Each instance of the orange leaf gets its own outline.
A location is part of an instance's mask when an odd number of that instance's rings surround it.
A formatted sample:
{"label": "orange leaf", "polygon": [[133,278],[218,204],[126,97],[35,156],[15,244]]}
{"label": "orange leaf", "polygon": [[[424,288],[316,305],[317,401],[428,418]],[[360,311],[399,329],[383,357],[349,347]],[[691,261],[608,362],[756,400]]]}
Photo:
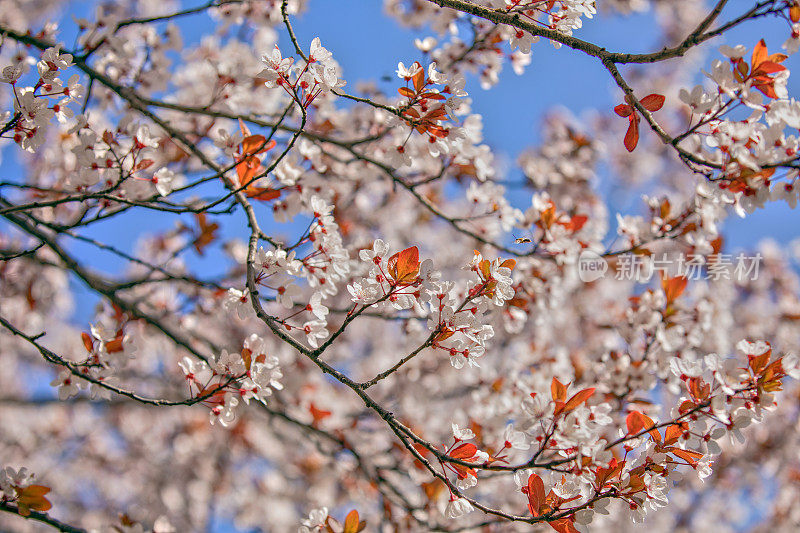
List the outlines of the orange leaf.
{"label": "orange leaf", "polygon": [[650,94],[641,99],[640,102],[644,108],[651,112],[661,109],[665,101],[665,97],[663,95],[655,94]]}
{"label": "orange leaf", "polygon": [[664,445],[671,445],[676,443],[679,439],[683,433],[683,428],[679,425],[672,425],[666,428],[664,439]]}
{"label": "orange leaf", "polygon": [[774,53],[767,57],[765,61],[770,61],[776,63],[780,63],[786,60],[789,57],[785,54],[779,53]]}
{"label": "orange leaf", "polygon": [[694,399],[701,401],[707,399],[710,391],[710,384],[704,382],[701,378],[697,377],[692,377],[687,380],[687,386]]}
{"label": "orange leaf", "polygon": [[30,485],[24,488],[15,488],[18,496],[17,501],[19,509],[19,514],[23,516],[29,516],[31,510],[41,512],[45,512],[51,508],[52,504],[44,497],[51,489],[45,486],[39,485]]}
{"label": "orange leaf", "polygon": [[766,78],[766,81],[758,81],[760,78],[756,78],[752,86],[761,92],[768,97],[777,100],[778,96],[774,88],[774,81],[770,78]]}
{"label": "orange leaf", "polygon": [[[626,418],[626,424],[628,432],[628,435],[635,435],[646,429],[653,427],[655,424],[651,418],[638,411],[631,411]],[[656,430],[652,430],[650,433],[659,442],[661,437]],[[658,437],[652,434],[655,433]]]}
{"label": "orange leaf", "polygon": [[342,533],[358,533],[364,529],[365,529],[366,523],[365,521],[359,521],[359,513],[354,509],[349,512],[345,519]]}
{"label": "orange leaf", "polygon": [[585,215],[576,215],[571,217],[570,221],[564,225],[565,228],[573,232],[577,232],[583,227],[588,220],[588,217]]}
{"label": "orange leaf", "polygon": [[419,252],[417,247],[413,246],[397,253],[391,256],[388,261],[388,265],[389,275],[394,279],[397,284],[411,284],[416,281],[419,273],[420,264],[419,259]]}
{"label": "orange leaf", "polygon": [[766,60],[760,64],[757,69],[753,70],[753,75],[756,76],[762,74],[769,74],[779,72],[786,70],[786,67],[774,62]]}
{"label": "orange leaf", "polygon": [[205,248],[214,241],[216,237],[216,232],[219,228],[219,224],[215,223],[207,223],[205,213],[201,213],[194,215],[199,226],[200,232],[193,244],[197,252],[202,256]]}
{"label": "orange leaf", "polygon": [[108,353],[117,353],[123,351],[123,342],[124,338],[121,334],[106,343],[105,348]]}
{"label": "orange leaf", "polygon": [[766,350],[763,354],[756,356],[748,355],[749,365],[752,370],[754,374],[759,375],[766,367],[768,362],[771,355],[771,350]]}
{"label": "orange leaf", "polygon": [[699,452],[691,450],[687,450],[676,448],[669,450],[675,455],[687,461],[693,467],[697,465],[697,461],[703,457],[703,454]]}
{"label": "orange leaf", "polygon": [[415,94],[410,88],[406,87],[401,87],[397,89],[399,94],[408,98],[413,98]]}
{"label": "orange leaf", "polygon": [[412,79],[414,87],[417,93],[421,91],[424,86],[425,80],[425,76],[424,69],[418,64],[420,63],[415,62],[415,66],[419,67],[416,72],[413,76]]}
{"label": "orange leaf", "polygon": [[635,149],[638,143],[639,137],[638,125],[639,119],[637,115],[633,115],[630,120],[629,126],[626,132],[624,139],[624,145],[627,150],[631,152]]}
{"label": "orange leaf", "polygon": [[93,350],[93,341],[91,337],[88,333],[82,331],[81,336],[85,348],[90,354]]}
{"label": "orange leaf", "polygon": [[563,385],[555,376],[551,383],[551,394],[554,401],[559,401],[564,402],[566,399],[566,394],[567,390],[565,385]]}
{"label": "orange leaf", "polygon": [[262,201],[269,201],[281,197],[281,190],[276,190],[276,189],[253,186],[245,188],[245,193],[247,197]]}
{"label": "orange leaf", "polygon": [[566,402],[565,409],[568,412],[574,409],[587,400],[594,394],[596,388],[589,388],[581,391],[575,394]]}
{"label": "orange leaf", "polygon": [[474,457],[478,449],[476,445],[471,443],[462,443],[462,444],[453,449],[449,454],[452,458],[462,460],[466,460]]}
{"label": "orange leaf", "polygon": [[688,283],[688,279],[682,276],[677,276],[672,278],[663,278],[661,283],[667,300],[667,305],[669,305],[677,299],[685,290]]}
{"label": "orange leaf", "polygon": [[241,353],[243,361],[245,362],[245,366],[248,371],[251,369],[252,361],[252,352],[251,350],[247,348],[243,348]]}
{"label": "orange leaf", "polygon": [[768,58],[768,53],[765,41],[762,38],[756,45],[753,50],[752,55],[751,64],[753,69],[757,69],[755,68]]}
{"label": "orange leaf", "polygon": [[502,267],[508,268],[512,271],[514,269],[516,265],[516,261],[513,259],[506,259],[499,265]]}
{"label": "orange leaf", "polygon": [[628,436],[639,433],[643,428],[643,422],[638,415],[641,414],[636,411],[631,411],[626,418],[626,424]]}
{"label": "orange leaf", "polygon": [[276,144],[276,140],[270,140],[269,143],[263,135],[250,135],[243,139],[242,144],[242,155],[255,155],[266,152],[272,149]]}
{"label": "orange leaf", "polygon": [[785,376],[785,372],[782,366],[782,358],[779,358],[771,363],[763,370],[762,375],[764,381],[769,381],[780,378]]}
{"label": "orange leaf", "polygon": [[579,533],[579,531],[575,528],[574,523],[574,518],[562,518],[562,519],[551,521],[547,523],[556,531],[560,533]]}
{"label": "orange leaf", "polygon": [[237,174],[240,186],[249,186],[253,179],[260,173],[262,168],[260,159],[254,155],[249,155],[240,159],[236,167]]}

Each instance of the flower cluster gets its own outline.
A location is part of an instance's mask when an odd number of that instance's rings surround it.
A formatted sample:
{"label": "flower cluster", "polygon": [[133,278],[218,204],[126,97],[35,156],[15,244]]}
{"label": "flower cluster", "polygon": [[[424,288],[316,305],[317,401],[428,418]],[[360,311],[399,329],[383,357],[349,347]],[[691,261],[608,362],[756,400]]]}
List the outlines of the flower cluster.
{"label": "flower cluster", "polygon": [[[800,147],[798,137],[785,131],[800,128],[800,103],[788,96],[786,87],[789,71],[782,63],[787,59],[787,55],[778,53],[769,54],[763,39],[752,50],[749,61],[745,58],[748,51],[743,45],[721,47],[720,51],[728,60],[715,60],[706,75],[716,86],[709,90],[698,85],[690,90],[681,89],[680,99],[690,107],[694,121],[681,145],[701,159],[721,167],[723,180],[718,181],[716,195],[735,206],[740,214],[762,207],[767,200],[783,199],[791,206],[796,206],[800,193],[796,184],[798,175],[794,170],[776,172],[776,165],[795,159]],[[746,110],[751,114],[743,119],[734,118],[736,109]]]}
{"label": "flower cluster", "polygon": [[266,342],[255,333],[245,340],[241,352],[229,352],[225,350],[210,364],[185,357],[179,364],[184,373],[192,397],[200,400],[210,408],[210,419],[212,424],[218,421],[224,427],[230,426],[235,420],[237,407],[241,398],[246,404],[252,399],[258,402],[265,402],[272,392],[283,388],[280,380],[282,376],[277,356],[266,354]]}
{"label": "flower cluster", "polygon": [[332,58],[332,53],[322,46],[319,37],[312,39],[310,50],[306,61],[299,60],[296,64],[293,57],[284,58],[277,44],[271,54],[263,55],[262,60],[267,66],[257,75],[268,88],[281,87],[301,105],[306,108],[321,94],[343,86],[347,83],[339,77],[339,65]]}
{"label": "flower cluster", "polygon": [[3,67],[0,82],[11,84],[14,94],[14,104],[13,113],[5,113],[5,124],[2,128],[3,135],[7,132],[20,147],[30,152],[35,152],[45,141],[51,121],[55,118],[60,122],[65,123],[74,116],[74,110],[69,105],[80,100],[84,89],[79,83],[79,75],[73,74],[65,83],[58,75],[73,65],[73,58],[71,54],[61,53],[60,46],[45,49],[35,67],[39,77],[31,87],[20,84],[20,79],[26,71],[28,65],[22,61]]}

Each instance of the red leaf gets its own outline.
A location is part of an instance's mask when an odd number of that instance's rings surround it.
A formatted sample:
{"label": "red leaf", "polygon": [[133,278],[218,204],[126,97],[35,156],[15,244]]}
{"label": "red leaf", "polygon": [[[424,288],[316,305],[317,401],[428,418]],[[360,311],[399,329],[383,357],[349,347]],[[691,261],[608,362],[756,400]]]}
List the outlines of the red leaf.
{"label": "red leaf", "polygon": [[314,403],[311,403],[308,409],[313,418],[312,425],[314,428],[318,427],[319,422],[332,415],[332,411],[323,410],[316,407]]}
{"label": "red leaf", "polygon": [[631,411],[626,418],[626,424],[629,436],[640,432],[644,429],[653,425],[652,421],[650,418],[638,411]]}
{"label": "red leaf", "polygon": [[651,94],[641,99],[640,102],[645,109],[652,112],[659,110],[663,105],[665,101],[665,97],[663,95],[655,94]]}
{"label": "red leaf", "polygon": [[774,81],[770,78],[766,78],[770,81],[764,82],[758,82],[753,84],[754,87],[768,97],[777,100],[778,96],[774,89]]}
{"label": "red leaf", "polygon": [[139,162],[135,165],[134,171],[145,169],[152,165],[154,161],[150,159],[144,159]]}
{"label": "red leaf", "polygon": [[643,428],[643,423],[642,419],[638,416],[640,413],[636,411],[631,411],[626,418],[626,424],[628,436],[639,433]]}
{"label": "red leaf", "polygon": [[767,350],[766,352],[757,356],[748,355],[749,363],[750,368],[752,369],[753,373],[757,375],[761,373],[766,367],[771,355],[771,350]]}
{"label": "red leaf", "polygon": [[584,215],[574,215],[571,219],[565,226],[565,228],[573,232],[579,231],[585,224],[588,220],[588,216]]}
{"label": "red leaf", "polygon": [[630,121],[624,140],[624,145],[626,149],[631,153],[637,146],[639,137],[638,126],[639,119],[637,115],[634,115]]}
{"label": "red leaf", "polygon": [[622,117],[626,117],[630,116],[633,112],[632,106],[625,104],[619,104],[614,109],[615,113]]}
{"label": "red leaf", "polygon": [[539,516],[539,512],[546,499],[544,485],[542,479],[537,474],[533,473],[528,477],[527,489],[527,493],[529,504],[529,509],[533,516]]}

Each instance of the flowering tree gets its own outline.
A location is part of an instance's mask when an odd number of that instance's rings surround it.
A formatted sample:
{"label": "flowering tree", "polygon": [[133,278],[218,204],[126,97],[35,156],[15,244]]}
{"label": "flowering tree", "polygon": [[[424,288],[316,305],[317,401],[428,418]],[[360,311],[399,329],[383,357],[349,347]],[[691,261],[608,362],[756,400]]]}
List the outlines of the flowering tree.
{"label": "flowering tree", "polygon": [[[400,57],[391,91],[372,84],[346,85],[345,68],[317,37],[303,43],[292,28],[305,0],[215,0],[187,7],[172,1],[103,2],[91,16],[57,24],[59,1],[0,1],[0,136],[19,165],[7,165],[0,179],[0,450],[0,526],[16,530],[193,531],[226,527],[272,531],[626,531],[637,521],[662,531],[755,527],[793,531],[800,527],[800,389],[790,378],[800,378],[800,283],[785,251],[770,245],[745,258],[726,249],[721,223],[731,212],[744,216],[777,201],[798,202],[800,103],[787,95],[787,56],[800,48],[800,1],[690,2],[675,0],[506,0],[385,0],[385,9],[399,24],[426,30],[415,57]],[[582,121],[558,110],[545,117],[541,143],[522,152],[512,170],[482,140],[482,117],[471,112],[469,93],[493,88],[507,66],[521,73],[541,46],[559,47],[566,70],[575,56],[588,56],[607,72],[619,104]],[[645,53],[614,52],[579,37],[586,20],[652,7],[664,47]],[[598,187],[600,181],[647,192],[639,208],[618,214]],[[730,31],[747,31],[759,18],[775,29],[734,47],[712,42]],[[194,18],[215,21],[214,34],[185,47],[180,34]],[[511,104],[500,102],[497,113],[514,113]]]}

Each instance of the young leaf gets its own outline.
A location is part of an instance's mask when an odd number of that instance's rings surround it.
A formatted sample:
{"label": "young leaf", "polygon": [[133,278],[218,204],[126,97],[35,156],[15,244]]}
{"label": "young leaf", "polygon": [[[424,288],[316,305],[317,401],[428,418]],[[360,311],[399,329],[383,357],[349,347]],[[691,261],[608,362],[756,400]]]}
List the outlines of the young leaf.
{"label": "young leaf", "polygon": [[568,412],[574,409],[587,400],[594,394],[596,388],[589,388],[578,392],[571,397],[566,403],[564,411]]}
{"label": "young leaf", "polygon": [[621,104],[614,107],[614,112],[621,117],[629,117],[633,112],[633,107],[627,104]]}
{"label": "young leaf", "polygon": [[638,143],[639,137],[638,124],[639,120],[638,115],[633,115],[630,120],[628,129],[624,138],[624,145],[627,150],[631,152],[635,149]]}
{"label": "young leaf", "polygon": [[217,231],[220,225],[215,222],[208,223],[206,219],[206,214],[202,212],[195,215],[200,231],[193,244],[198,254],[203,255],[205,248],[215,240]]}
{"label": "young leaf", "polygon": [[366,526],[366,521],[359,521],[359,515],[358,511],[354,509],[349,512],[345,519],[342,533],[358,533],[363,530]]}
{"label": "young leaf", "polygon": [[475,456],[478,449],[476,445],[471,443],[462,443],[450,452],[450,456],[455,459],[463,460],[467,460]]}
{"label": "young leaf", "polygon": [[529,505],[529,509],[533,516],[539,516],[540,510],[546,499],[544,485],[542,479],[537,474],[533,473],[528,477],[527,489],[527,493]]}
{"label": "young leaf", "polygon": [[644,108],[651,112],[661,109],[665,101],[665,97],[663,95],[655,94],[650,94],[641,99],[640,102]]}
{"label": "young leaf", "polygon": [[685,290],[688,283],[688,278],[681,276],[678,276],[670,278],[663,278],[661,284],[665,294],[668,306],[676,300]]}
{"label": "young leaf", "polygon": [[554,401],[559,401],[563,402],[566,401],[566,386],[561,383],[555,376],[551,383],[551,394]]}
{"label": "young leaf", "polygon": [[23,516],[29,516],[31,510],[41,512],[45,512],[52,507],[51,502],[44,497],[51,489],[45,486],[39,485],[30,485],[24,488],[15,488],[17,495],[17,502],[19,510],[19,514]]}
{"label": "young leaf", "polygon": [[548,522],[548,523],[553,529],[559,533],[580,533],[574,525],[574,518],[562,518],[562,519],[555,520]]}
{"label": "young leaf", "polygon": [[419,272],[420,265],[418,248],[414,245],[391,256],[388,261],[388,266],[389,274],[396,283],[408,285],[414,283],[417,279]]}
{"label": "young leaf", "polygon": [[761,39],[755,46],[752,53],[751,64],[754,71],[761,63],[767,59],[768,55],[768,51],[764,39]]}

